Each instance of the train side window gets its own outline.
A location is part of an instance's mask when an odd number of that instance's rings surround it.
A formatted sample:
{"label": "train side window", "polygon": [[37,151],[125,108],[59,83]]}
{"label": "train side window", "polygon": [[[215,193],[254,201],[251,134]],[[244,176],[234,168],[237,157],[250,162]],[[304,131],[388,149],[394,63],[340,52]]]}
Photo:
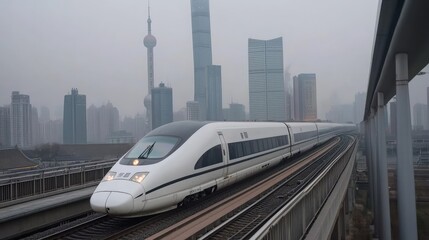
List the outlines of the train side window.
{"label": "train side window", "polygon": [[271,137],[273,138],[270,138],[271,144],[272,142],[272,147],[275,148],[279,146],[277,142],[275,137]]}
{"label": "train side window", "polygon": [[264,150],[263,140],[262,139],[258,139],[257,141],[258,145],[259,152],[265,151]]}
{"label": "train side window", "polygon": [[289,145],[289,139],[287,135],[285,135],[284,137],[283,135],[283,140],[285,144],[283,145]]}
{"label": "train side window", "polygon": [[252,154],[252,151],[250,141],[246,141],[242,144],[244,144],[244,155],[246,156]]}
{"label": "train side window", "polygon": [[264,140],[265,150],[268,150],[272,148],[271,141],[270,142],[268,138],[265,138]]}
{"label": "train side window", "polygon": [[279,137],[275,137],[275,139],[277,147],[279,146],[283,146],[282,139],[280,136]]}
{"label": "train side window", "polygon": [[229,152],[229,156],[230,160],[237,158],[236,152],[235,143],[230,143],[228,144]]}
{"label": "train side window", "polygon": [[285,145],[283,136],[281,136],[277,137],[277,138],[279,145],[280,146],[284,146]]}
{"label": "train side window", "polygon": [[223,161],[222,156],[222,152],[221,147],[222,146],[218,145],[214,147],[205,152],[199,159],[195,165],[194,168],[195,169],[203,168],[209,166],[220,163]]}
{"label": "train side window", "polygon": [[240,143],[236,143],[237,154],[237,158],[239,158],[243,156],[244,156],[243,150],[243,146],[242,142],[238,142]]}
{"label": "train side window", "polygon": [[294,133],[295,141],[295,142],[299,142],[305,139],[305,138],[304,134],[306,133],[296,133],[295,135]]}
{"label": "train side window", "polygon": [[257,153],[259,152],[258,141],[259,140],[252,140],[252,153]]}

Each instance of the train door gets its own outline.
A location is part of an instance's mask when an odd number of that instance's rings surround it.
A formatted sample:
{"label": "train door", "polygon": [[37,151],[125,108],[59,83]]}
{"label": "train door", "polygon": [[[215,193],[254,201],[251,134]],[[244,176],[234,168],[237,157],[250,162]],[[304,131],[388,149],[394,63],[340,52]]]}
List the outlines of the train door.
{"label": "train door", "polygon": [[294,137],[293,132],[291,128],[288,124],[285,123],[286,127],[287,127],[288,133],[289,149],[288,148],[289,152],[289,156],[291,156],[295,153],[293,153]]}
{"label": "train door", "polygon": [[229,162],[229,156],[228,147],[222,132],[221,133],[219,130],[218,135],[220,139],[222,151],[222,155],[224,166],[225,166],[223,172],[223,176],[226,177],[228,176],[228,168],[227,166]]}
{"label": "train door", "polygon": [[319,136],[320,136],[319,132],[319,128],[317,124],[315,122],[316,130],[316,141],[315,146],[317,146],[320,142]]}

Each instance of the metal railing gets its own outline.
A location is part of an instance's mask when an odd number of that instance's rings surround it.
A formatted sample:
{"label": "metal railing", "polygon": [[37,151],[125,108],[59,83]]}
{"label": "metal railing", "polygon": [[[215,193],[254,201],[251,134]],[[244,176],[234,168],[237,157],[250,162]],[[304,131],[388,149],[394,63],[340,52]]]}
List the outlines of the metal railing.
{"label": "metal railing", "polygon": [[13,203],[31,200],[48,195],[52,195],[61,192],[69,191],[95,185],[99,182],[110,169],[117,160],[106,160],[108,161],[91,162],[91,163],[71,165],[69,166],[30,171],[25,173],[17,173],[1,175],[0,178],[0,207],[4,207]]}

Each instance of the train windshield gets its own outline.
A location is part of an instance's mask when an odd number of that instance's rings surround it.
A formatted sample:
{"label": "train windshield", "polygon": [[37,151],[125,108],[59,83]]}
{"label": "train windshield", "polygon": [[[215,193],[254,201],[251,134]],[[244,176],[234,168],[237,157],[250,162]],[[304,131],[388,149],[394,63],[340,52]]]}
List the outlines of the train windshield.
{"label": "train windshield", "polygon": [[140,165],[145,163],[144,159],[161,159],[165,157],[169,154],[179,141],[179,138],[170,136],[148,136],[150,137],[145,137],[140,140],[127,154],[121,161],[120,163],[124,165]]}

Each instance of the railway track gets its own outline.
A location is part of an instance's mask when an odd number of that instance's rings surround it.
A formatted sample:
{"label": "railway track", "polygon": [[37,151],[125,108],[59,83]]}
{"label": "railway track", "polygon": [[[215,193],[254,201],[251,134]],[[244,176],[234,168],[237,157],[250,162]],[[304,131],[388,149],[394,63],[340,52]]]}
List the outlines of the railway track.
{"label": "railway track", "polygon": [[[339,141],[338,139],[325,144],[320,148],[304,155],[299,159],[294,159],[288,166],[282,165],[277,168],[272,168],[261,174],[257,177],[253,177],[238,184],[215,193],[208,197],[197,202],[192,206],[188,206],[164,213],[149,217],[128,219],[116,218],[105,216],[89,221],[40,239],[140,239],[144,238],[151,239],[169,238],[171,239],[186,238],[192,236],[201,236],[237,213],[249,208],[254,205],[264,192],[273,191],[273,185],[286,178],[289,179],[290,186],[304,186],[303,182],[305,173],[298,175],[297,170],[309,165],[316,158],[323,158]],[[254,228],[254,224],[260,223],[265,216],[258,214],[253,217],[250,222],[246,222],[241,228],[246,229]],[[289,190],[276,196],[277,200],[284,202],[293,195],[294,190]],[[297,177],[292,180],[292,174]],[[239,231],[233,230],[234,234]]]}
{"label": "railway track", "polygon": [[343,142],[321,157],[315,162],[298,171],[294,175],[278,184],[275,188],[250,206],[240,212],[221,224],[211,231],[200,238],[201,239],[248,239],[267,221],[286,204],[330,163],[341,153],[345,151],[350,142],[351,141],[341,141]]}
{"label": "railway track", "polygon": [[38,237],[38,239],[45,239],[43,240],[52,239],[101,239],[108,236],[129,226],[143,220],[140,218],[134,219],[130,219],[112,218],[105,214],[101,214],[101,215],[94,218],[72,226],[72,227],[65,228],[54,233],[46,235],[47,236]]}

